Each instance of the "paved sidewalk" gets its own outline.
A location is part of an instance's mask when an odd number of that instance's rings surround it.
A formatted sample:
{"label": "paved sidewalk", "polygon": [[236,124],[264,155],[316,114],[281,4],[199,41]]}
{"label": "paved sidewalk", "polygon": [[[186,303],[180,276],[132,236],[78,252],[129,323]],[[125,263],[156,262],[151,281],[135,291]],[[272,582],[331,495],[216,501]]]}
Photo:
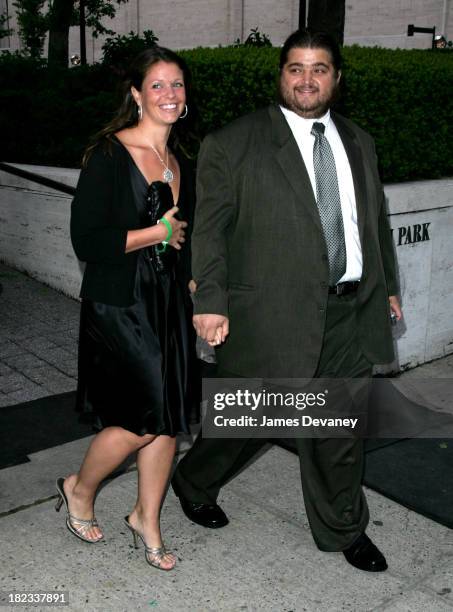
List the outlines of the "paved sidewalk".
{"label": "paved sidewalk", "polygon": [[0,282],[4,288],[0,298],[0,407],[28,401],[49,395],[73,390],[76,386],[77,368],[77,346],[79,315],[79,303],[12,269],[0,264]]}
{"label": "paved sidewalk", "polygon": [[[99,493],[95,512],[106,533],[106,541],[92,546],[74,538],[65,528],[63,513],[55,514],[55,478],[75,470],[91,438],[86,438],[32,454],[28,463],[0,470],[0,591],[69,591],[69,611],[110,612],[153,610],[164,612],[366,612],[392,612],[445,611],[453,609],[453,531],[404,508],[373,491],[366,491],[372,517],[368,533],[387,556],[389,571],[376,575],[359,572],[346,563],[341,553],[321,553],[314,545],[304,511],[297,458],[281,448],[272,447],[223,489],[220,501],[232,521],[222,530],[206,530],[186,520],[171,489],[167,495],[161,521],[166,541],[179,557],[177,568],[170,574],[151,568],[145,562],[142,548],[136,552],[122,521],[134,502],[136,475],[134,468],[107,483]],[[4,287],[0,300],[0,407],[74,389],[76,384],[76,353],[78,318],[78,303],[0,264],[0,282]],[[453,377],[453,355],[410,372],[407,376]],[[8,605],[4,610],[37,610],[30,607]]]}

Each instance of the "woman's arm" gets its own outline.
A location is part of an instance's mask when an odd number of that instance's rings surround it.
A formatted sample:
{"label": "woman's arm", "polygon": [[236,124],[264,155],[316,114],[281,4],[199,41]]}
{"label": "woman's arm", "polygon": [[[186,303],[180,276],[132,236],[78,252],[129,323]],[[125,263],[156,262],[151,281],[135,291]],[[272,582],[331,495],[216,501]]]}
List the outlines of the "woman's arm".
{"label": "woman's arm", "polygon": [[[126,249],[126,253],[146,247],[161,243],[167,239],[169,233],[166,224],[157,222],[157,224],[145,229],[131,230],[127,231]],[[178,207],[175,206],[163,216],[170,223],[171,229],[171,236],[167,242],[177,250],[181,250],[181,243],[185,242],[184,233],[184,228],[187,226],[186,222],[177,220],[174,216],[178,211]]]}
{"label": "woman's arm", "polygon": [[71,238],[74,250],[77,256],[81,261],[90,262],[121,263],[125,256],[127,233],[126,229],[112,227],[111,211],[114,194],[114,159],[99,148],[94,150],[86,166],[81,171],[75,195],[71,208],[71,221],[70,226]]}
{"label": "woman's arm", "polygon": [[[86,167],[82,169],[71,209],[71,238],[74,250],[79,259],[86,262],[121,263],[129,252],[160,243],[168,237],[168,229],[164,223],[159,223],[148,228],[130,230],[112,227],[112,203],[114,195],[114,158],[97,148],[91,156]],[[174,207],[164,215],[171,226],[173,232],[168,244],[179,250],[184,239],[184,229],[187,224],[174,218],[178,209]]]}

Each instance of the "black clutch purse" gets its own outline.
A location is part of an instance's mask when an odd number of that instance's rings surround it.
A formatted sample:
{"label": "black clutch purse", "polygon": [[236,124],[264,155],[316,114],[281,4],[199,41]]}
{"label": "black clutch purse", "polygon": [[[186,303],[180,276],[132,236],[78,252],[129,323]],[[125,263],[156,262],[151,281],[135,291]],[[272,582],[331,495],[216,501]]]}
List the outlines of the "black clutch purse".
{"label": "black clutch purse", "polygon": [[[149,185],[146,196],[145,206],[147,217],[147,226],[154,226],[160,218],[174,206],[172,191],[168,183],[160,181],[154,181]],[[167,246],[167,249],[163,250],[161,245],[154,245],[148,248],[148,254],[151,261],[156,272],[161,273],[167,273],[173,268],[176,258],[176,250]]]}

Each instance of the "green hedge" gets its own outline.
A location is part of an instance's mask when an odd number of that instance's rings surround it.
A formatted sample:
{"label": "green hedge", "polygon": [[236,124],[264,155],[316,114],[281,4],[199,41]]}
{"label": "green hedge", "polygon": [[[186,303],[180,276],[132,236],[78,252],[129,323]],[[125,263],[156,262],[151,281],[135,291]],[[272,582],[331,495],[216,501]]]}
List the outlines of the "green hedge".
{"label": "green hedge", "polygon": [[345,89],[343,97],[343,112],[371,134],[375,139],[383,177],[386,182],[435,178],[453,175],[453,152],[451,132],[453,117],[453,53],[449,51],[443,52],[416,50],[405,51],[351,47],[345,49]]}
{"label": "green hedge", "polygon": [[[453,116],[453,52],[409,51],[354,47],[344,47],[343,94],[338,109],[372,134],[375,139],[384,182],[434,178],[453,175],[453,159],[450,133]],[[100,64],[57,71],[48,69],[43,63],[5,54],[0,56],[0,128],[4,141],[2,157],[4,161],[78,167],[82,152],[90,136],[109,120],[118,102],[115,74],[107,67]],[[185,140],[184,144],[195,156],[199,141],[206,133],[229,122],[236,117],[268,104],[275,96],[279,48],[235,48],[229,47],[212,49],[199,48],[182,52],[192,71],[197,115],[195,124],[191,126],[192,138]]]}

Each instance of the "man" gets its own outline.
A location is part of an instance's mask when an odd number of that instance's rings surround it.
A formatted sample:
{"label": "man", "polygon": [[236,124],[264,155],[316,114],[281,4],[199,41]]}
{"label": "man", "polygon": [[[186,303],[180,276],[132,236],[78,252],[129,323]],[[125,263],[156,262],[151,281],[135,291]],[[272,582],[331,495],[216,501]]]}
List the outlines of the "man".
{"label": "man", "polygon": [[[219,377],[342,378],[371,376],[372,363],[388,363],[394,358],[389,312],[401,317],[396,291],[393,251],[372,139],[352,122],[329,110],[336,96],[341,75],[339,46],[327,35],[303,30],[292,33],[281,50],[279,103],[233,122],[205,139],[199,155],[198,201],[193,239],[193,271],[196,284],[194,326],[199,335],[217,348]],[[297,439],[305,504],[315,542],[322,551],[342,551],[352,566],[369,571],[382,571],[388,568],[384,557],[364,532],[370,516],[362,489],[363,445],[361,439]],[[188,518],[207,527],[221,527],[229,522],[216,500],[220,487],[250,459],[264,440],[204,439],[200,436],[178,467],[172,483]]]}

